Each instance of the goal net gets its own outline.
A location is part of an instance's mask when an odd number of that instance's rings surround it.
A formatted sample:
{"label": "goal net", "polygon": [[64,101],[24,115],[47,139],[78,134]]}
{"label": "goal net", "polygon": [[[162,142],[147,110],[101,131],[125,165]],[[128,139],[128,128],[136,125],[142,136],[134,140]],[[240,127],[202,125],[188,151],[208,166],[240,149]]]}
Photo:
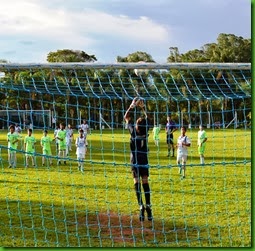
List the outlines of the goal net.
{"label": "goal net", "polygon": [[[116,64],[57,63],[55,64],[0,64],[0,176],[1,180],[0,239],[2,246],[12,247],[251,247],[251,64],[189,63],[155,64],[146,63]],[[140,190],[134,187],[134,183],[130,160],[130,132],[123,118],[134,97],[139,97],[144,103],[149,129],[148,143],[149,189],[141,183]],[[17,123],[25,127],[29,125],[35,138],[34,151],[31,155],[35,161],[35,167],[26,165],[27,150],[23,146],[27,133],[23,131],[16,150],[7,144],[8,125]],[[180,166],[177,162],[177,144],[181,135],[181,127],[187,128],[186,135],[192,144],[188,148],[185,179],[180,172]],[[145,218],[141,220],[141,209],[137,201],[139,194],[144,198],[150,197],[150,206],[153,217],[148,219],[145,210]],[[76,149],[80,147],[79,128],[84,128],[86,152],[84,157],[77,157]],[[47,130],[51,139],[58,135],[51,143],[52,153],[43,151],[42,145],[43,130]],[[200,124],[205,129],[206,139],[204,152],[199,151],[198,133]],[[171,125],[174,129],[172,142],[173,146],[167,143],[168,116],[172,119]],[[15,152],[17,165],[13,168],[9,168],[9,154]],[[143,113],[138,106],[130,111],[135,120]],[[57,130],[61,122],[64,127],[65,135],[63,140]]]}
{"label": "goal net", "polygon": [[[53,126],[52,123],[52,119],[53,117],[50,110],[32,110],[28,109],[24,110],[19,110],[10,108],[5,110],[0,110],[0,129],[7,129],[12,123],[21,127],[21,129],[34,128],[49,128]],[[26,109],[27,108],[27,104],[25,104]]]}

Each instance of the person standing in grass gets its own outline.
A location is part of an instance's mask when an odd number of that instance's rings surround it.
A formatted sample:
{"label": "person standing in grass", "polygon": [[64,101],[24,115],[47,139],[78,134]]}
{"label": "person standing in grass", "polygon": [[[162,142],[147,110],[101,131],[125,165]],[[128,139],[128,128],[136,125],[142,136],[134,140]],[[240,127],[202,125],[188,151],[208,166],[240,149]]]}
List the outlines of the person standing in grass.
{"label": "person standing in grass", "polygon": [[69,123],[66,129],[66,156],[68,156],[70,151],[72,151],[71,145],[72,145],[73,134],[73,130],[70,124]]}
{"label": "person standing in grass", "polygon": [[84,119],[83,118],[83,123],[78,127],[81,129],[82,129],[85,135],[86,136],[89,132],[89,125],[88,125],[86,120]]}
{"label": "person standing in grass", "polygon": [[82,171],[83,173],[84,169],[84,163],[86,152],[86,138],[82,129],[79,130],[79,135],[76,140],[76,152],[78,164],[78,170]]}
{"label": "person standing in grass", "polygon": [[198,142],[197,140],[198,147],[198,151],[200,158],[200,164],[203,165],[204,165],[204,155],[205,149],[207,138],[206,132],[203,127],[202,125],[199,126],[198,137]]}
{"label": "person standing in grass", "polygon": [[59,147],[59,140],[56,138],[59,130],[60,130],[58,126],[57,125],[54,131],[54,135],[56,147],[56,155],[58,155]]}
{"label": "person standing in grass", "polygon": [[45,130],[43,131],[43,135],[41,139],[41,145],[43,154],[42,159],[42,166],[46,165],[45,164],[45,157],[49,158],[50,165],[52,165],[52,159],[51,142],[55,139],[52,139],[49,135],[48,137],[48,132],[49,131]]}
{"label": "person standing in grass", "polygon": [[21,134],[22,131],[20,126],[18,126],[20,125],[16,123],[15,126],[15,131],[17,134]]}
{"label": "person standing in grass", "polygon": [[[135,98],[132,102],[130,106],[127,110],[124,116],[124,119],[128,125],[128,129],[131,137],[130,138],[131,160],[131,169],[133,174],[134,186],[137,199],[140,210],[139,220],[144,222],[145,217],[144,213],[147,212],[148,220],[152,221],[153,217],[152,216],[151,204],[150,195],[150,188],[148,179],[149,175],[148,152],[148,134],[149,126],[146,112],[144,107],[144,103],[142,99]],[[140,107],[144,115],[143,117],[139,117],[136,121],[135,126],[132,122],[130,114],[131,109],[133,109],[136,107]],[[144,206],[142,197],[141,184],[142,179],[142,185],[144,192],[146,205]]]}
{"label": "person standing in grass", "polygon": [[23,139],[22,134],[22,130],[19,124],[15,124],[15,132],[18,134],[19,138],[20,143],[21,142],[20,146],[21,145],[20,149],[23,151],[23,144],[22,143]]}
{"label": "person standing in grass", "polygon": [[86,139],[86,149],[88,146],[88,141],[87,140],[89,132],[89,126],[86,120],[84,118],[83,123],[78,127],[83,130],[84,134],[84,136]]}
{"label": "person standing in grass", "polygon": [[181,134],[178,138],[177,143],[177,163],[179,167],[179,173],[182,174],[182,178],[185,178],[186,172],[186,165],[188,154],[188,147],[190,147],[191,143],[190,139],[186,135],[186,127],[182,126],[181,129]]}
{"label": "person standing in grass", "polygon": [[174,149],[175,151],[174,144],[173,134],[177,129],[175,123],[172,119],[170,115],[167,118],[167,123],[165,127],[166,135],[166,141],[168,148],[168,152],[167,157],[169,157],[170,156],[171,150],[172,148],[172,154],[171,156],[174,157]]}
{"label": "person standing in grass", "polygon": [[8,156],[9,168],[16,168],[17,160],[16,153],[18,145],[19,137],[19,136],[15,131],[15,126],[10,124],[9,131],[7,134],[8,150]]}
{"label": "person standing in grass", "polygon": [[66,159],[65,161],[66,155],[66,134],[65,125],[64,123],[60,123],[60,128],[57,134],[56,139],[59,140],[58,153],[59,161],[58,159],[58,164],[61,164],[61,162],[60,158],[62,157],[64,160],[64,164],[66,164]]}
{"label": "person standing in grass", "polygon": [[154,142],[156,146],[159,146],[159,137],[160,127],[156,125],[154,125],[153,129],[152,133],[153,131],[153,136]]}
{"label": "person standing in grass", "polygon": [[31,158],[32,162],[32,164],[35,168],[35,162],[36,164],[35,157],[35,146],[36,140],[34,136],[32,134],[33,129],[29,129],[27,130],[28,134],[25,138],[24,141],[24,148],[26,152],[25,157],[25,164],[27,168],[29,165],[29,158]]}

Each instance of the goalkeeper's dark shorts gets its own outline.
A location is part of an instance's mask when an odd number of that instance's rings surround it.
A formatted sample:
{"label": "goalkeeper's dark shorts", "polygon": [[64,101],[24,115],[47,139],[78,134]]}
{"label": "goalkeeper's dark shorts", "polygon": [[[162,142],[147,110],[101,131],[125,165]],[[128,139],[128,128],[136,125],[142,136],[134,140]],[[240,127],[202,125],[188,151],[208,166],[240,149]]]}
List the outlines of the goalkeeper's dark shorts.
{"label": "goalkeeper's dark shorts", "polygon": [[133,178],[137,178],[146,176],[149,177],[149,168],[147,167],[138,167],[132,166],[131,170],[133,174]]}

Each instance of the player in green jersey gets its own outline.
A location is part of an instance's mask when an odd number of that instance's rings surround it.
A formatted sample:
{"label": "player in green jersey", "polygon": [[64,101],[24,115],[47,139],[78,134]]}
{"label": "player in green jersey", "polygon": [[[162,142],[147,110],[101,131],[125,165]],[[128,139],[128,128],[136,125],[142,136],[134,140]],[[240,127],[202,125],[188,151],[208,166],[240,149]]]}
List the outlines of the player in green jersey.
{"label": "player in green jersey", "polygon": [[156,146],[159,146],[159,137],[160,127],[156,125],[154,125],[152,132],[153,132],[153,136],[154,142]]}
{"label": "player in green jersey", "polygon": [[55,139],[57,139],[59,141],[58,158],[59,156],[58,164],[61,164],[60,158],[63,157],[64,159],[64,164],[66,164],[66,159],[65,161],[66,155],[66,134],[65,125],[64,123],[60,123],[60,130],[59,130]]}
{"label": "player in green jersey", "polygon": [[9,131],[7,135],[8,147],[8,156],[9,168],[16,168],[17,159],[16,156],[16,152],[18,144],[19,139],[19,135],[15,132],[15,127],[16,126],[12,125],[9,127]]}
{"label": "player in green jersey", "polygon": [[45,130],[43,131],[43,135],[41,139],[41,144],[43,153],[42,162],[43,167],[45,164],[45,157],[48,158],[49,158],[50,165],[52,165],[52,159],[51,142],[55,139],[52,139],[49,135],[48,137],[48,132],[49,131]]}
{"label": "player in green jersey", "polygon": [[34,136],[32,134],[32,129],[28,129],[28,135],[25,137],[24,142],[24,147],[26,152],[25,157],[26,163],[26,167],[28,167],[29,163],[29,159],[30,157],[32,161],[32,165],[35,166],[35,146],[36,140]]}
{"label": "player in green jersey", "polygon": [[199,126],[198,137],[197,143],[198,145],[198,152],[200,156],[200,164],[203,165],[204,165],[204,155],[206,143],[205,143],[207,140],[207,136],[205,131],[202,125]]}

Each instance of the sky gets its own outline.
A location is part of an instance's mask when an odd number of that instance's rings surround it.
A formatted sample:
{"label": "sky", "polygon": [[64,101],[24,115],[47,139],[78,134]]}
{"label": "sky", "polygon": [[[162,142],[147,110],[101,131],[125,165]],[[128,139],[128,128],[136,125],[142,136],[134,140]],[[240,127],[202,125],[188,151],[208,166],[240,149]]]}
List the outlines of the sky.
{"label": "sky", "polygon": [[99,63],[115,63],[117,56],[125,57],[129,54],[138,51],[149,53],[157,63],[165,63],[169,54],[169,47],[178,47],[181,53],[200,48],[207,43],[217,42],[217,38],[220,33],[232,34],[246,38],[251,38],[251,0],[5,0],[0,2],[0,58],[13,63],[47,63],[47,53],[63,49],[82,50],[91,55],[95,55]]}

